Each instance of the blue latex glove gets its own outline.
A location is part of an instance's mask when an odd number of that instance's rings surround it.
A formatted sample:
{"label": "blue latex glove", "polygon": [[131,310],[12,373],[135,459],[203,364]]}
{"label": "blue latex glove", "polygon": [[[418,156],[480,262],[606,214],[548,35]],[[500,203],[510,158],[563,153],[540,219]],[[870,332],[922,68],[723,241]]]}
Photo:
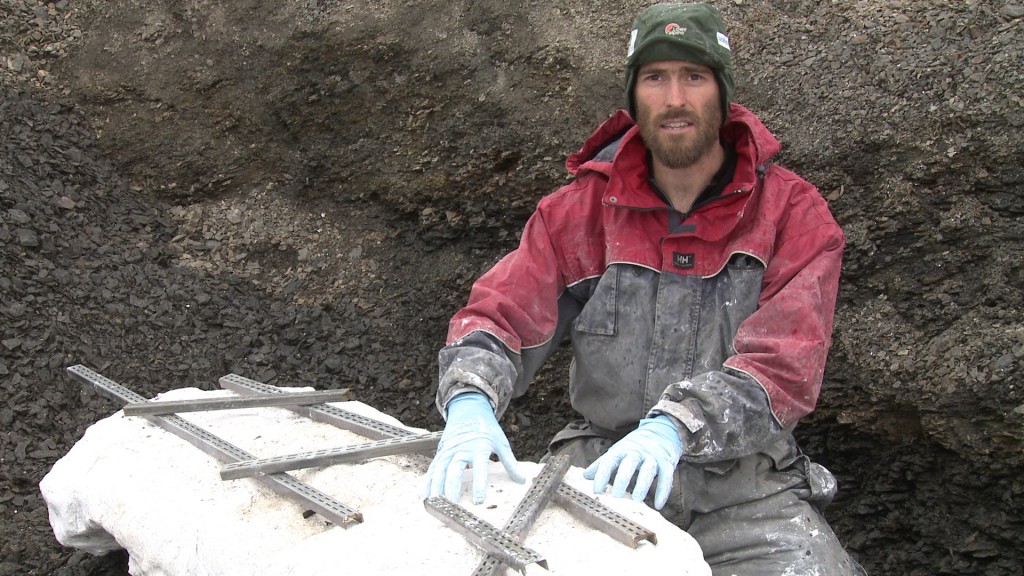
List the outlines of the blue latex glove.
{"label": "blue latex glove", "polygon": [[637,477],[632,496],[634,500],[641,501],[646,498],[654,478],[658,479],[654,503],[656,509],[661,509],[667,502],[673,481],[674,471],[682,454],[682,440],[673,422],[666,414],[640,420],[639,427],[614,444],[608,451],[589,466],[583,473],[585,478],[594,480],[594,493],[604,493],[613,472],[617,471],[612,488],[612,496],[623,497],[635,472]]}
{"label": "blue latex glove", "polygon": [[429,481],[427,491],[427,498],[442,495],[453,502],[458,502],[461,494],[463,472],[470,466],[473,471],[472,491],[474,504],[483,503],[486,494],[489,460],[492,453],[496,454],[512,480],[518,483],[524,483],[525,479],[518,469],[518,463],[513,454],[509,443],[496,418],[490,403],[484,394],[477,392],[468,392],[457,395],[446,404],[447,421],[435,456],[427,472]]}

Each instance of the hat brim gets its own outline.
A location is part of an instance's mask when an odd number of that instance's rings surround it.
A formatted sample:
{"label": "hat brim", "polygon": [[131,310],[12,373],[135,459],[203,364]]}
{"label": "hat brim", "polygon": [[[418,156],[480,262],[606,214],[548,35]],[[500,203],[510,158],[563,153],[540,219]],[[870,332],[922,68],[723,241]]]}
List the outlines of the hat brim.
{"label": "hat brim", "polygon": [[688,42],[682,39],[662,38],[655,38],[637,47],[626,64],[627,68],[635,68],[651,62],[679,60],[695,63],[713,68],[721,68],[722,64],[714,55],[709,53],[706,47]]}

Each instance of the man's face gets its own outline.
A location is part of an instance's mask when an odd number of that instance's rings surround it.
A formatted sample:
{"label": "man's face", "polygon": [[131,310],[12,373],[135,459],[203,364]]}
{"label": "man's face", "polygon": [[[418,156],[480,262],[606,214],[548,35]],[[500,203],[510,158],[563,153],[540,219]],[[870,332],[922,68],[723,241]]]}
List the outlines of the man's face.
{"label": "man's face", "polygon": [[712,70],[708,67],[683,61],[661,61],[642,65],[638,71],[634,91],[638,126],[645,144],[659,163],[674,169],[689,167],[706,155],[717,145],[722,116],[718,85]]}

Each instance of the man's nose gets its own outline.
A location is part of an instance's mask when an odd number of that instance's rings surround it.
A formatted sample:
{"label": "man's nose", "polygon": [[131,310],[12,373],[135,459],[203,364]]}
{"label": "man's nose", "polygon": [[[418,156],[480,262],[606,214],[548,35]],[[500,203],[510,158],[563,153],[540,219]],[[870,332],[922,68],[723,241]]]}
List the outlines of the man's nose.
{"label": "man's nose", "polygon": [[688,92],[683,82],[676,80],[674,80],[668,83],[666,97],[666,103],[669,107],[676,108],[685,108],[688,102]]}

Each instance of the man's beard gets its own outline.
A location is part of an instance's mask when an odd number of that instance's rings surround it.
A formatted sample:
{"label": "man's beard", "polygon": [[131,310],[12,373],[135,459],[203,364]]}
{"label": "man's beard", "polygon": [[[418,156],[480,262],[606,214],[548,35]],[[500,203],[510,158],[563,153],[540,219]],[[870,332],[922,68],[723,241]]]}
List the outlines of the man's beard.
{"label": "man's beard", "polygon": [[[638,104],[637,108],[639,129],[644,143],[658,161],[670,169],[677,169],[690,167],[706,155],[718,143],[721,112],[717,101],[711,99],[700,113],[682,111],[665,113],[655,118],[646,108]],[[660,133],[659,125],[679,119],[692,123],[696,130],[691,134],[684,136],[673,136]]]}

